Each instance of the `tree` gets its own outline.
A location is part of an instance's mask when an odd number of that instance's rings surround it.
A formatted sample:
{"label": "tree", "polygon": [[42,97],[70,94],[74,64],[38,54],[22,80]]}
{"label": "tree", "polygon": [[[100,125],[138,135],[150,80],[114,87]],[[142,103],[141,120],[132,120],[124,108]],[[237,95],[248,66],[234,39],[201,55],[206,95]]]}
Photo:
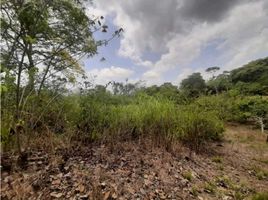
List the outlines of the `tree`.
{"label": "tree", "polygon": [[228,91],[231,87],[232,86],[230,78],[230,73],[227,71],[225,71],[221,74],[220,74],[213,79],[212,79],[207,82],[208,90],[216,93],[216,94],[221,92],[224,91]]}
{"label": "tree", "polygon": [[231,71],[231,78],[233,83],[241,82],[250,83],[257,82],[264,86],[266,85],[267,87],[268,83],[268,57],[262,59],[260,59],[253,61],[252,61],[245,65],[239,68],[235,69]]}
{"label": "tree", "polygon": [[200,96],[200,94],[204,93],[205,89],[206,89],[206,85],[204,80],[200,73],[193,73],[193,74],[189,76],[181,82],[180,88],[187,96],[192,97],[196,97]]}
{"label": "tree", "polygon": [[210,67],[206,69],[206,73],[207,72],[212,74],[212,78],[210,79],[214,79],[215,77],[215,73],[220,70],[220,67],[214,66],[215,67]]}
{"label": "tree", "polygon": [[245,93],[255,94],[266,95],[268,94],[268,57],[262,59],[260,59],[253,61],[252,61],[245,65],[239,68],[232,70],[230,75],[232,83],[238,87],[238,90],[243,84],[243,89]]}
{"label": "tree", "polygon": [[113,93],[115,95],[131,95],[135,93],[141,86],[141,83],[143,82],[129,83],[128,84],[128,79],[126,79],[126,83],[120,82],[114,82],[116,81],[111,82]]}
{"label": "tree", "polygon": [[[97,48],[101,45],[106,45],[110,40],[119,35],[122,29],[117,30],[108,40],[95,40],[94,36],[94,32],[98,31],[107,32],[108,27],[101,22],[102,17],[89,18],[86,14],[83,4],[79,1],[71,0],[58,0],[54,1],[42,0],[3,0],[1,3],[1,71],[16,80],[16,87],[15,91],[16,95],[16,113],[14,117],[16,124],[20,121],[22,106],[27,100],[28,96],[36,93],[39,95],[45,86],[53,81],[66,83],[75,81],[75,75],[79,73],[83,73],[83,70],[79,64],[78,60],[85,56],[94,56],[97,52]],[[8,88],[8,92],[13,92]],[[7,80],[7,76],[3,80]]]}
{"label": "tree", "polygon": [[210,83],[209,85],[214,86],[216,93],[217,95],[218,93],[218,89],[217,84],[218,86],[218,81],[215,81],[216,78],[215,73],[220,70],[220,67],[214,66],[215,67],[210,67],[206,69],[206,72],[212,74],[212,76],[210,80],[209,79]]}
{"label": "tree", "polygon": [[[261,132],[264,133],[265,123],[263,122],[267,119],[268,115],[268,100],[264,98],[255,96],[256,97],[248,97],[244,99],[242,99],[239,103],[239,109],[244,118],[248,119],[252,119],[256,121],[259,125],[261,129]],[[267,136],[267,140],[268,142],[268,138]]]}

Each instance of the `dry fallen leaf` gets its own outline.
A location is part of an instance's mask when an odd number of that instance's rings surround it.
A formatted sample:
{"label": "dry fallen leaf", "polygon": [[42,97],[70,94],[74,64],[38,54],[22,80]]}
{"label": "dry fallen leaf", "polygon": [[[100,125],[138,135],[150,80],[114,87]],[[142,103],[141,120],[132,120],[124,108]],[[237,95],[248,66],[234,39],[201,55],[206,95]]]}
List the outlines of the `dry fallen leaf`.
{"label": "dry fallen leaf", "polygon": [[57,180],[52,181],[52,185],[58,185],[62,182],[61,181],[60,179],[55,179]]}
{"label": "dry fallen leaf", "polygon": [[110,191],[109,191],[105,193],[103,200],[107,200],[110,196]]}
{"label": "dry fallen leaf", "polygon": [[132,195],[135,194],[135,190],[133,188],[129,187],[128,190]]}
{"label": "dry fallen leaf", "polygon": [[85,186],[81,184],[77,187],[76,191],[80,191],[78,192],[83,193],[85,190]]}

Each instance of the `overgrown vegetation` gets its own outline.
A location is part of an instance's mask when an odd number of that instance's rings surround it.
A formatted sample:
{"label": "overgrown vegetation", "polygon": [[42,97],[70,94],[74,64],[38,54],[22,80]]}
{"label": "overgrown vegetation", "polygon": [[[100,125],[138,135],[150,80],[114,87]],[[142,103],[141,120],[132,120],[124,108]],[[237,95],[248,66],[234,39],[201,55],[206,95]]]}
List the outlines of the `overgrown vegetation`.
{"label": "overgrown vegetation", "polygon": [[[209,68],[206,72],[213,73],[212,78],[206,82],[200,73],[194,73],[182,81],[180,87],[167,82],[160,86],[154,86],[146,87],[140,84],[109,82],[106,86],[92,85],[84,73],[79,63],[81,56],[94,56],[97,52],[99,46],[108,44],[110,40],[121,34],[122,28],[116,31],[106,40],[96,40],[93,33],[97,31],[107,32],[108,27],[102,22],[103,17],[90,19],[86,14],[82,4],[76,1],[2,1],[1,6],[1,34],[3,46],[1,50],[1,144],[4,151],[17,150],[20,154],[30,145],[33,138],[44,138],[51,140],[63,136],[66,140],[88,144],[92,142],[118,142],[122,140],[142,140],[148,137],[156,146],[164,146],[167,150],[175,143],[182,142],[192,150],[199,151],[211,141],[222,140],[225,122],[254,123],[264,132],[267,125],[268,102],[267,93],[267,58],[255,61],[233,71],[215,75],[220,68],[216,67]],[[83,83],[79,91],[69,90],[64,86],[74,84],[75,78],[81,76]],[[50,147],[55,148],[57,143],[49,141]],[[38,20],[32,16],[39,15]],[[60,20],[55,22],[54,18]]]}

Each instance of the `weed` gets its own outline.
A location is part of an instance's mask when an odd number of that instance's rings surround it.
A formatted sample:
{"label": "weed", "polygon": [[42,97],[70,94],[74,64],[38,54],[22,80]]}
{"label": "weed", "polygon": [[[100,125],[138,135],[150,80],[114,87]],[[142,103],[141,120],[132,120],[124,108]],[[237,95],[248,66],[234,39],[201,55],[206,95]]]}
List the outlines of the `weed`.
{"label": "weed", "polygon": [[235,200],[243,200],[244,199],[244,195],[239,191],[235,191],[235,195],[234,193]]}
{"label": "weed", "polygon": [[267,178],[268,177],[268,173],[265,171],[258,171],[257,173],[256,171],[256,176],[259,180],[263,180]]}
{"label": "weed", "polygon": [[212,158],[212,161],[216,163],[223,163],[223,161],[222,157],[218,156],[216,156]]}
{"label": "weed", "polygon": [[198,196],[198,189],[197,188],[193,186],[190,192],[191,192],[192,195],[196,197]]}
{"label": "weed", "polygon": [[218,164],[218,170],[224,171],[222,170],[224,170],[224,166],[222,164]]}
{"label": "weed", "polygon": [[265,170],[257,166],[253,166],[253,171],[255,172],[255,176],[256,176],[258,180],[263,180],[267,178],[268,178],[268,171]]}
{"label": "weed", "polygon": [[193,177],[192,173],[189,171],[185,172],[182,174],[183,177],[189,181],[192,181]]}
{"label": "weed", "polygon": [[268,192],[261,192],[263,193],[258,193],[252,197],[252,200],[267,200],[268,198]]}
{"label": "weed", "polygon": [[213,182],[209,181],[211,182],[207,182],[204,188],[206,191],[211,193],[214,194],[216,193],[216,186]]}

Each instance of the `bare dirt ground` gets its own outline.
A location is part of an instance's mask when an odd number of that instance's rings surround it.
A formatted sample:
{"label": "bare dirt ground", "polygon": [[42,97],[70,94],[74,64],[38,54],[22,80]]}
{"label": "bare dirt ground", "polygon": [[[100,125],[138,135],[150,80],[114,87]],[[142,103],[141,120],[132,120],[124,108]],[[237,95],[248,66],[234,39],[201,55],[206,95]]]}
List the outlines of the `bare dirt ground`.
{"label": "bare dirt ground", "polygon": [[113,146],[97,145],[57,150],[53,155],[38,151],[30,154],[27,169],[21,170],[15,166],[8,172],[2,170],[1,183],[1,199],[91,199],[95,200],[130,199],[210,199],[250,199],[254,193],[268,191],[268,145],[265,141],[267,136],[257,130],[253,130],[247,126],[227,125],[225,140],[221,143],[214,144],[202,155],[193,154],[189,158],[189,150],[181,146],[171,153],[159,148],[137,142],[122,142]]}

